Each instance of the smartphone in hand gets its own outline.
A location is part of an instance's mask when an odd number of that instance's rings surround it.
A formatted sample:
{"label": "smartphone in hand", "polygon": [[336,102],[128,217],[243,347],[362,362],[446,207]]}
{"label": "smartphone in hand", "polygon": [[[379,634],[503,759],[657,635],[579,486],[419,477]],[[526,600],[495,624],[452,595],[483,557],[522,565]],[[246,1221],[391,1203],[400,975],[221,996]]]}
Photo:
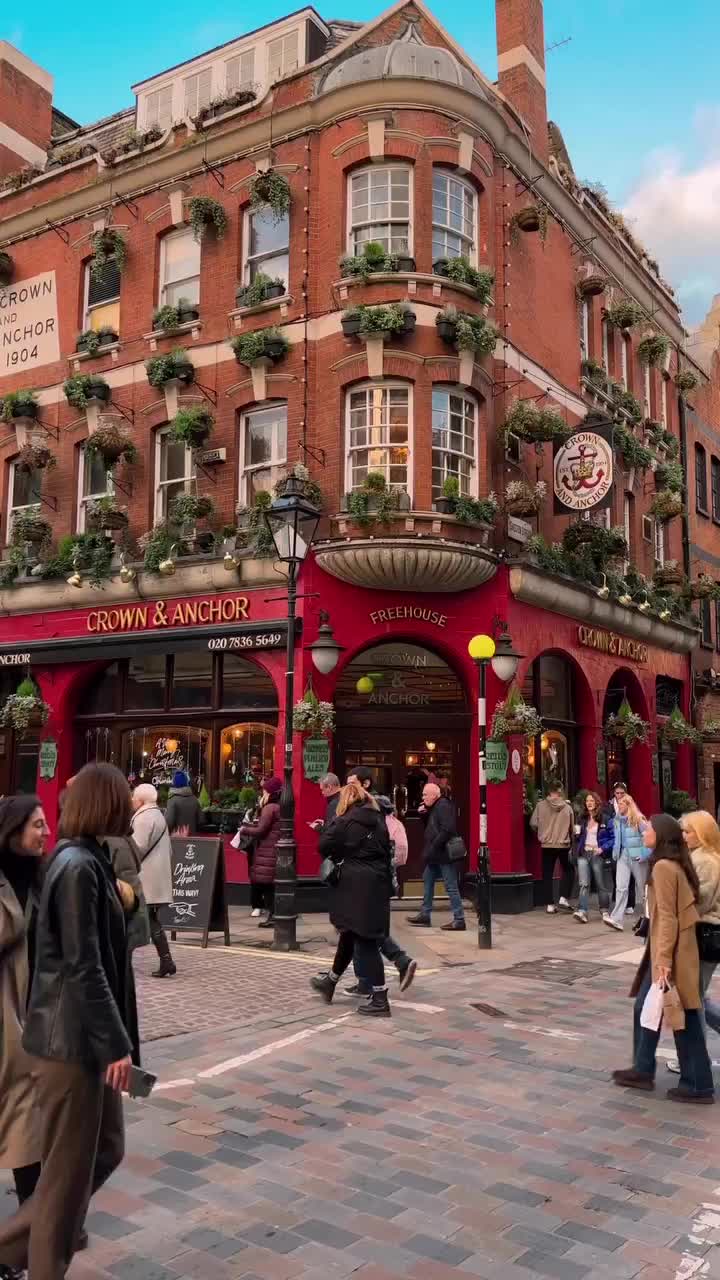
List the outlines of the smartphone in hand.
{"label": "smartphone in hand", "polygon": [[312,821],[308,822],[308,826],[316,832],[322,830],[325,824],[324,824],[323,820],[318,818]]}
{"label": "smartphone in hand", "polygon": [[134,1065],[130,1068],[130,1074],[128,1088],[128,1093],[129,1097],[145,1098],[149,1097],[153,1088],[157,1081],[157,1076],[152,1073]]}

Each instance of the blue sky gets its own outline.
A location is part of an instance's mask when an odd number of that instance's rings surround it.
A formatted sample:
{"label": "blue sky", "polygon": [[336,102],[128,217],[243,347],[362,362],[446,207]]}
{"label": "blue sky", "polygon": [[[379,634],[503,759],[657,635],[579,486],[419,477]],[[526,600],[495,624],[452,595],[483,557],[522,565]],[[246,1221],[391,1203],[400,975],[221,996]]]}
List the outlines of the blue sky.
{"label": "blue sky", "polygon": [[[720,5],[717,0],[654,0],[545,0],[546,45],[571,38],[547,54],[549,113],[562,128],[578,178],[603,182],[613,200],[634,218],[636,232],[658,258],[665,274],[679,290],[688,324],[701,320],[713,293],[720,290],[720,91],[717,70],[720,47]],[[203,20],[196,4],[188,0],[152,5],[145,0],[125,0],[109,39],[106,23],[83,22],[80,37],[71,11],[47,0],[36,0],[34,5],[0,14],[0,38],[9,40],[55,75],[57,106],[84,123],[131,104],[130,84],[299,7],[299,0],[263,0],[262,4],[238,6],[229,20],[221,10]],[[493,0],[477,0],[473,5],[437,0],[431,6],[490,79],[496,76]],[[324,17],[368,19],[378,14],[381,0],[333,0],[330,10],[319,0],[316,6]]]}

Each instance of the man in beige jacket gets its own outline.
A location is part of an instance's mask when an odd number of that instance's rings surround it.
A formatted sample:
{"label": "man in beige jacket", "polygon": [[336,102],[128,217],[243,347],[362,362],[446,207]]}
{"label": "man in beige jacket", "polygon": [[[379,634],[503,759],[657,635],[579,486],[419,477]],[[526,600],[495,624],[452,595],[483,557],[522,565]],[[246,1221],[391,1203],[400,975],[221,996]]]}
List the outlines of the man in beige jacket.
{"label": "man in beige jacket", "polygon": [[572,888],[573,874],[570,862],[574,828],[574,813],[559,784],[550,784],[547,797],[538,802],[530,819],[531,828],[536,832],[542,850],[542,868],[543,898],[548,913],[555,914],[558,908],[554,901],[554,871],[556,862],[560,862],[562,873],[558,905],[565,910],[572,910],[569,897]]}

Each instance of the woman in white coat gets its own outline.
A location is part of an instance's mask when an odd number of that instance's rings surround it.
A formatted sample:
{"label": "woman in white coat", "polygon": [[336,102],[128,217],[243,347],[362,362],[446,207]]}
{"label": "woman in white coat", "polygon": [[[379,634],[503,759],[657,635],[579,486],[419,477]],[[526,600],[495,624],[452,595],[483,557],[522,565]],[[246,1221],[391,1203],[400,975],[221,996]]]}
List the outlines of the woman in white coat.
{"label": "woman in white coat", "polygon": [[153,977],[162,978],[175,975],[176,967],[171,954],[167,937],[158,917],[158,908],[163,905],[170,905],[173,901],[171,856],[172,852],[171,838],[165,818],[157,802],[158,798],[156,788],[149,784],[141,784],[133,791],[133,804],[134,812],[130,832],[141,858],[140,878],[149,916],[151,939],[157,951],[160,962],[159,969],[153,973]]}

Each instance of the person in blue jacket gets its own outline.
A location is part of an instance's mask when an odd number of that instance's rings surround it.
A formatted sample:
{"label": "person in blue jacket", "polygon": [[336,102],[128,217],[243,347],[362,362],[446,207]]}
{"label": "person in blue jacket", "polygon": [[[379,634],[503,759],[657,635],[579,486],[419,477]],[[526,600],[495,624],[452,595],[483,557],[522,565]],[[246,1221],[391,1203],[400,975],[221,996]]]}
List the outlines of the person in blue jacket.
{"label": "person in blue jacket", "polygon": [[611,873],[606,861],[611,855],[614,843],[614,825],[611,813],[604,808],[600,796],[589,790],[585,799],[585,810],[577,833],[576,856],[579,885],[578,909],[574,913],[574,918],[584,924],[588,924],[589,893],[593,881],[597,889],[599,906],[604,919],[608,918],[612,888]]}
{"label": "person in blue jacket", "polygon": [[604,918],[604,923],[618,931],[623,931],[630,881],[634,878],[637,908],[642,914],[648,876],[650,852],[644,843],[643,836],[648,823],[630,795],[626,794],[619,800],[619,813],[615,820],[615,836],[613,848],[613,858],[617,867],[615,904],[612,913]]}

